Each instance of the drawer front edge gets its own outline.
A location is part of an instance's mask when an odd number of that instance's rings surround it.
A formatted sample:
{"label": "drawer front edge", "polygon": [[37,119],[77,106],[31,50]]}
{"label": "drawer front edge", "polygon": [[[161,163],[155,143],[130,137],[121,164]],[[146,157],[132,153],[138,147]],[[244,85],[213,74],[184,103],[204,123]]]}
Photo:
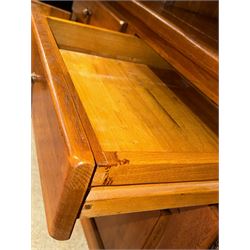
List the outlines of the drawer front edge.
{"label": "drawer front edge", "polygon": [[[35,138],[40,175],[47,222],[49,234],[54,238],[60,240],[65,240],[70,237],[75,221],[77,217],[94,170],[94,162],[91,151],[89,148],[87,140],[78,118],[76,111],[69,99],[65,88],[60,80],[64,92],[60,92],[58,84],[55,88],[54,78],[61,78],[54,74],[47,76],[52,72],[48,72],[49,64],[46,60],[46,44],[44,48],[40,34],[47,34],[41,29],[44,27],[38,27],[39,21],[36,22],[34,17],[32,23],[32,71],[39,78],[34,80],[32,86],[32,120]],[[65,112],[62,105],[65,98],[67,98],[67,108],[72,110],[70,113]],[[74,129],[78,129],[78,134],[74,133]],[[67,120],[72,120],[71,125]]]}

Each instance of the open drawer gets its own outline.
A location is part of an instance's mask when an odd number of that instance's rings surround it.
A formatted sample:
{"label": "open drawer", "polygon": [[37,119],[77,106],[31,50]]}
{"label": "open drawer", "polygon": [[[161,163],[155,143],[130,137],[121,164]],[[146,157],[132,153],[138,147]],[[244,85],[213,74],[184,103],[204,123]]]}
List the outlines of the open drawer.
{"label": "open drawer", "polygon": [[151,68],[158,68],[165,71],[171,70],[168,64],[139,38],[133,36],[61,19],[43,16],[38,13],[33,13],[32,21],[33,43],[33,62],[32,67],[34,79],[32,87],[32,113],[39,165],[49,231],[52,236],[58,239],[68,239],[76,218],[80,215],[89,217],[199,205],[214,204],[218,202],[218,137],[165,83],[152,72]]}

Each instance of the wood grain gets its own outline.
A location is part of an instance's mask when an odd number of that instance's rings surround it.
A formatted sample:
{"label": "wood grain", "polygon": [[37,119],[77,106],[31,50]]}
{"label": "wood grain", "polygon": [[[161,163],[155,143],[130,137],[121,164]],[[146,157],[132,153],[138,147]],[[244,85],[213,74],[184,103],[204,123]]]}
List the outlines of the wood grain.
{"label": "wood grain", "polygon": [[[32,20],[32,28],[34,35],[34,53],[39,59],[33,59],[33,70],[43,77],[33,85],[34,123],[39,159],[46,213],[50,234],[57,239],[68,239],[83,201],[82,216],[97,216],[181,207],[218,203],[218,135],[205,123],[164,83],[143,63],[147,64],[151,54],[157,63],[151,63],[155,66],[163,65],[157,56],[150,50],[145,49],[145,43],[134,37],[116,32],[109,31],[55,18],[47,18],[34,12]],[[114,41],[115,36],[124,44],[118,48],[129,61],[118,59],[109,41]],[[106,45],[100,50],[98,43],[90,45],[98,32],[104,35],[105,40],[94,40]],[[92,186],[86,200],[86,194],[93,176],[95,164],[97,164]],[[137,45],[130,51],[125,44],[130,42]],[[62,48],[58,41],[63,41],[69,44]],[[85,34],[86,39],[79,38],[79,34]],[[135,54],[140,63],[133,62]],[[84,45],[84,50],[78,47]],[[164,61],[164,67],[169,67]],[[46,159],[49,151],[50,157]]]}
{"label": "wood grain", "polygon": [[[137,16],[139,19],[143,20],[144,24],[150,27],[152,26],[157,27],[157,33],[170,44],[178,49],[182,53],[187,57],[194,61],[203,68],[214,76],[218,77],[218,46],[217,42],[193,28],[187,25],[178,18],[175,17],[167,12],[158,12],[155,9],[147,7],[146,3],[141,2],[137,1],[132,1],[128,2],[120,2],[121,5],[128,10],[133,15]],[[210,25],[210,22],[207,22],[207,25]]]}
{"label": "wood grain", "polygon": [[156,184],[135,185],[125,186],[92,187],[81,212],[81,217],[94,217],[134,212],[156,210],[173,208],[194,206],[218,203],[218,181],[204,181],[200,182],[188,182],[178,183]]}
{"label": "wood grain", "polygon": [[133,213],[127,214],[98,217],[94,218],[100,236],[101,236],[105,249],[141,249],[150,235],[153,228],[157,222],[161,213],[160,211],[151,211],[147,212]]}
{"label": "wood grain", "polygon": [[54,18],[48,18],[49,24],[60,49],[68,49],[85,53],[97,55],[129,61],[146,64],[157,67],[162,68],[169,68],[168,63],[163,59],[146,44],[140,39],[134,36],[104,29],[93,26],[83,24],[65,20]]}
{"label": "wood grain", "polygon": [[87,240],[88,246],[90,250],[99,249],[104,249],[103,241],[96,226],[95,220],[91,218],[84,217],[81,219],[81,223],[83,228],[84,234]]}
{"label": "wood grain", "polygon": [[[218,15],[219,7],[218,2],[217,0],[213,1],[197,1],[187,0],[185,1],[171,1],[173,6],[182,9],[187,10],[191,12],[198,13],[198,14],[218,19]],[[167,6],[167,3],[166,4]]]}
{"label": "wood grain", "polygon": [[117,60],[99,57],[71,51],[60,50],[79,97],[90,121],[101,148],[105,155],[107,163],[103,164],[97,161],[98,167],[92,185],[111,185],[182,181],[218,179],[218,139],[216,134],[212,131],[146,66]]}
{"label": "wood grain", "polygon": [[218,106],[213,103],[210,99],[195,88],[192,83],[179,74],[174,70],[166,70],[158,69],[150,67],[151,70],[175,93],[178,97],[193,113],[201,119],[203,123],[207,125],[218,137],[218,126],[219,128],[218,113],[219,113]]}
{"label": "wood grain", "polygon": [[149,249],[208,249],[218,236],[218,216],[214,212],[212,206],[203,206],[201,207],[195,207],[176,209],[172,209],[168,212],[162,211],[161,215],[150,235],[142,248]]}
{"label": "wood grain", "polygon": [[182,22],[191,29],[193,29],[202,34],[209,39],[214,40],[217,45],[218,41],[218,20],[199,15],[196,14],[179,8],[173,7],[164,8],[164,9],[160,11],[165,15],[165,13],[174,17]]}
{"label": "wood grain", "polygon": [[106,249],[208,249],[218,236],[218,211],[216,207],[212,206],[200,206],[196,207],[184,208],[135,213],[99,217],[93,219],[97,227],[98,235],[102,240]]}
{"label": "wood grain", "polygon": [[32,20],[32,53],[33,57],[32,62],[32,71],[41,76],[41,80],[33,84],[32,91],[32,116],[41,178],[43,195],[45,204],[46,214],[49,233],[53,237],[60,240],[64,240],[69,238],[90,181],[94,168],[94,160],[88,142],[69,92],[67,84],[69,84],[65,77],[61,67],[60,55],[45,18],[40,12],[33,11]]}
{"label": "wood grain", "polygon": [[205,95],[217,105],[218,105],[218,80],[197,64],[197,61],[193,61],[188,58],[168,42],[159,35],[157,31],[157,25],[145,25],[144,20],[139,19],[136,15],[132,15],[129,10],[126,9],[122,2],[110,2],[108,3],[117,10],[119,10],[120,13],[128,22],[130,28],[132,25],[136,33],[160,55],[167,60],[168,63],[172,65],[175,69],[187,79],[200,91]]}

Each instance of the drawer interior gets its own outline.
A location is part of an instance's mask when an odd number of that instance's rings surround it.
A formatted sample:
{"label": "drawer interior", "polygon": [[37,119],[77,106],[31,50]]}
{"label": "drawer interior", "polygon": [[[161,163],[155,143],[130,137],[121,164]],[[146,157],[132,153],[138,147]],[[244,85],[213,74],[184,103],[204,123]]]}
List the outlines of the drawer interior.
{"label": "drawer interior", "polygon": [[175,95],[146,65],[128,62],[61,49],[60,51],[74,84],[103,150],[120,152],[123,151],[155,151],[178,152],[216,152],[217,148],[217,144],[216,137],[201,122]]}
{"label": "drawer interior", "polygon": [[[187,180],[183,172],[190,170],[184,166],[196,166],[194,179],[217,179],[218,147],[218,139],[216,134],[186,105],[182,101],[148,66],[168,69],[168,64],[142,41],[136,37],[85,25],[49,17],[49,24],[58,46],[61,55],[69,73],[79,98],[86,113],[99,145],[107,161],[113,163],[116,167],[121,165],[140,166],[151,165],[154,169],[158,165],[164,165],[164,171],[169,165],[181,167],[174,180]],[[100,171],[100,180],[94,179],[97,185],[104,185],[105,172]],[[102,165],[97,158],[97,164]],[[171,86],[171,78],[168,79],[169,83]],[[202,177],[198,174],[202,172]]]}

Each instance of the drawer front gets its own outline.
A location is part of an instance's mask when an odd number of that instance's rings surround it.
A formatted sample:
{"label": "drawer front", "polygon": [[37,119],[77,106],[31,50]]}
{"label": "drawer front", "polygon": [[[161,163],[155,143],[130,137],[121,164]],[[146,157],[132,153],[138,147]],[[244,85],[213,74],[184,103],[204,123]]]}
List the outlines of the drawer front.
{"label": "drawer front", "polygon": [[72,19],[76,21],[96,26],[113,30],[122,32],[126,32],[128,24],[127,23],[121,16],[106,3],[102,2],[88,1],[74,1],[72,9],[73,12]]}
{"label": "drawer front", "polygon": [[[58,56],[54,54],[53,44],[52,41],[45,43],[45,35],[49,34],[42,26],[38,27],[37,23],[41,24],[43,19],[39,18],[34,14],[32,21],[32,120],[35,138],[36,147],[42,190],[48,229],[50,235],[54,238],[61,240],[69,239],[80,208],[93,171],[92,155],[88,147],[83,148],[81,140],[76,140],[73,136],[79,137],[84,139],[84,135],[81,130],[78,119],[66,88],[59,65]],[[78,134],[73,130],[75,129],[80,132]],[[66,117],[68,113],[72,117]],[[84,152],[82,155],[77,152]]]}
{"label": "drawer front", "polygon": [[67,171],[70,166],[68,159],[67,150],[58,120],[55,109],[46,80],[45,73],[43,69],[42,62],[40,59],[36,44],[33,35],[32,48],[32,67],[33,77],[36,76],[32,84],[32,120],[35,138],[37,155],[39,166],[40,176],[47,221],[49,233],[54,237],[58,237],[57,233],[55,232],[53,223],[56,219],[56,215],[55,211],[59,204]]}

